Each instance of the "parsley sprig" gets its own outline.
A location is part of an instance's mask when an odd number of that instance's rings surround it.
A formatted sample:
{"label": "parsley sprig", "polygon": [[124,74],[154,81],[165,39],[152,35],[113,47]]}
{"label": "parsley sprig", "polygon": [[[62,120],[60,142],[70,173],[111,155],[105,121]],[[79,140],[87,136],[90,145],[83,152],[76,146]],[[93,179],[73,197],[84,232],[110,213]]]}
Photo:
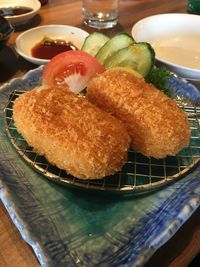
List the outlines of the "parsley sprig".
{"label": "parsley sprig", "polygon": [[146,78],[145,77],[146,82],[148,82],[154,84],[155,87],[162,91],[166,94],[171,97],[172,95],[172,93],[168,84],[168,80],[174,75],[164,67],[158,67],[154,66],[151,70]]}

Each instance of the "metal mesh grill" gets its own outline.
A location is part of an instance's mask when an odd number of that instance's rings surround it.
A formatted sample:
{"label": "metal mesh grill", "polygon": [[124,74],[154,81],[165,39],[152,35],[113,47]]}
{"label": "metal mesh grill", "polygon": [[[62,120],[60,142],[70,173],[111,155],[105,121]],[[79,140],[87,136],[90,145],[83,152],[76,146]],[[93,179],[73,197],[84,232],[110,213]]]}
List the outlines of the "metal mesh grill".
{"label": "metal mesh grill", "polygon": [[37,155],[17,131],[12,118],[13,110],[13,103],[16,97],[23,92],[15,91],[10,96],[9,101],[5,109],[5,116],[6,128],[9,138],[19,154],[36,170],[45,175],[49,179],[61,184],[70,186],[74,186],[87,189],[91,189],[105,191],[121,192],[142,193],[151,191],[159,188],[181,177],[199,163],[200,159],[200,107],[190,106],[182,104],[181,107],[188,115],[191,131],[191,138],[189,147],[185,148],[176,156],[158,160],[153,158],[148,158],[140,154],[130,150],[128,154],[128,162],[123,167],[122,171],[102,179],[86,180],[82,180],[74,177],[62,170],[50,164],[43,156]]}

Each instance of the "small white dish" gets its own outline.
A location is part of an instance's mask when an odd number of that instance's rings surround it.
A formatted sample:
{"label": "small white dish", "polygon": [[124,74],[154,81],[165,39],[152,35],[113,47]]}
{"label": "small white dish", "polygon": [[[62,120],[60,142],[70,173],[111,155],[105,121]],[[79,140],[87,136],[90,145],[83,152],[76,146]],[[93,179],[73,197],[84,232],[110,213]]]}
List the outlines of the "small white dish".
{"label": "small white dish", "polygon": [[30,8],[33,10],[29,12],[24,14],[18,15],[9,16],[5,16],[6,19],[14,26],[16,26],[25,23],[29,20],[35,16],[41,7],[41,3],[37,0],[1,0],[0,3],[0,8],[4,8],[23,7]]}
{"label": "small white dish", "polygon": [[30,62],[39,65],[47,64],[49,61],[48,59],[44,59],[36,58],[32,56],[31,49],[45,37],[48,37],[52,39],[58,39],[68,41],[70,42],[79,49],[81,48],[84,41],[88,34],[87,32],[79,28],[71,26],[65,25],[44,25],[46,26],[41,26],[33,28],[24,32],[17,37],[15,44],[15,48],[18,53],[24,58]]}
{"label": "small white dish", "polygon": [[200,16],[196,15],[186,14],[171,13],[167,14],[161,14],[148,17],[141,20],[134,25],[132,29],[132,35],[136,42],[147,42],[151,44],[155,51],[158,64],[164,64],[170,70],[176,73],[183,78],[195,80],[200,80]]}

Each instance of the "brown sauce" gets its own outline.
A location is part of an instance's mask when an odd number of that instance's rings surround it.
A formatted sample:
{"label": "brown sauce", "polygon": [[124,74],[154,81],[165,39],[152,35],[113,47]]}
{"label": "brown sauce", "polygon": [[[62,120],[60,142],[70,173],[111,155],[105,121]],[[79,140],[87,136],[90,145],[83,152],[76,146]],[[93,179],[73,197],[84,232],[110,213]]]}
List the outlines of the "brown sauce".
{"label": "brown sauce", "polygon": [[11,16],[22,15],[30,12],[34,10],[33,9],[28,7],[22,6],[17,6],[13,7],[8,7],[0,8],[0,15],[3,16]]}
{"label": "brown sauce", "polygon": [[43,40],[34,46],[31,50],[32,56],[36,58],[47,59],[52,59],[52,58],[60,53],[71,50],[77,50],[77,48],[70,42],[63,40],[58,39],[56,40],[52,40],[48,38],[44,38],[44,40]]}

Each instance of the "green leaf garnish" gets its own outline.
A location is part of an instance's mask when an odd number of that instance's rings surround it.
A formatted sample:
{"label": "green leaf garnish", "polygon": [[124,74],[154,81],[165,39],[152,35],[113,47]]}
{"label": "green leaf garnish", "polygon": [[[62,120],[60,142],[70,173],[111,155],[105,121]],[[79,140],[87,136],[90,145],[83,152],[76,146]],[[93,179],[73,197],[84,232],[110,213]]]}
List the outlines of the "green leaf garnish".
{"label": "green leaf garnish", "polygon": [[174,75],[164,67],[158,67],[154,66],[148,74],[149,75],[145,78],[146,82],[151,83],[157,88],[163,92],[167,95],[171,97],[172,97],[172,93],[170,89],[168,84],[168,80]]}

